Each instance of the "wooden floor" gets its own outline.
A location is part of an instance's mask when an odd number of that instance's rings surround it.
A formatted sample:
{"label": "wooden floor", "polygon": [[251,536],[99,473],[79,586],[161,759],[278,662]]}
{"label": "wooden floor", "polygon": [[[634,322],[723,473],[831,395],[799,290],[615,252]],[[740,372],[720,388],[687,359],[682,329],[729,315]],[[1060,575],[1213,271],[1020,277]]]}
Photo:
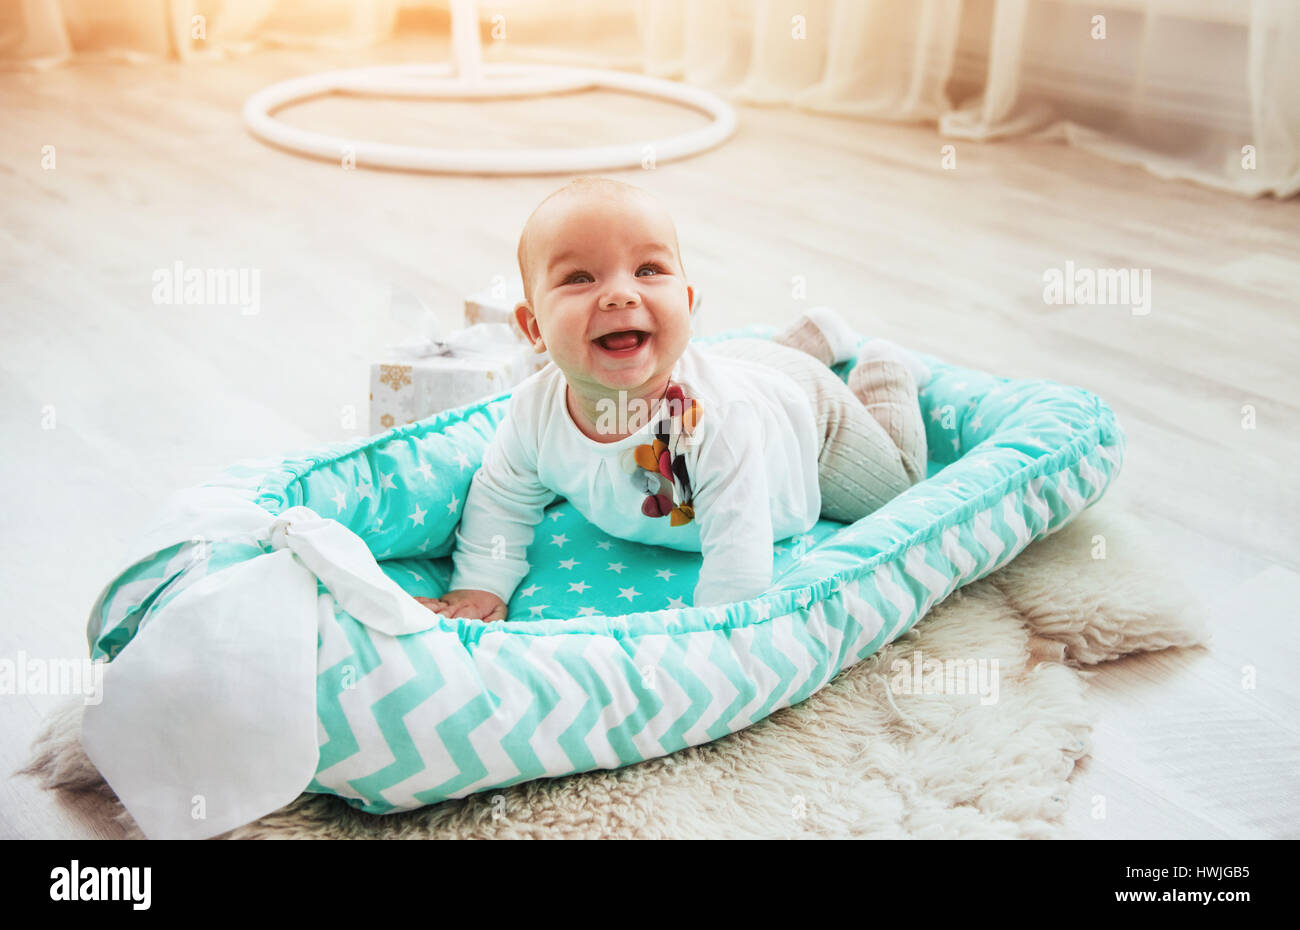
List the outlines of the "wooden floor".
{"label": "wooden floor", "polygon": [[[966,366],[1081,385],[1108,400],[1128,433],[1128,462],[1115,488],[1164,544],[1170,578],[1215,611],[1212,649],[1141,656],[1103,666],[1090,684],[1100,714],[1094,755],[1074,774],[1068,835],[1083,837],[1300,837],[1299,537],[1293,464],[1300,458],[1297,357],[1300,340],[1300,202],[1252,201],[1154,177],[1056,144],[957,144],[956,169],[944,171],[933,130],[743,107],[736,138],[701,157],[612,174],[659,193],[675,216],[688,275],[703,297],[702,330],[784,321],[799,308],[791,282],[803,281],[808,302],[838,306],[856,325]],[[241,101],[268,82],[334,67],[441,56],[428,40],[406,39],[363,53],[278,50],[224,63],[74,66],[39,74],[0,73],[0,369],[3,614],[0,656],[83,657],[85,613],[128,542],[171,490],[205,480],[232,461],[359,435],[367,426],[367,362],[409,334],[387,304],[392,283],[418,291],[455,327],[463,295],[514,274],[515,237],[532,207],[567,177],[456,178],[354,170],[290,155],[257,142],[241,127]],[[288,122],[391,141],[468,146],[598,144],[667,134],[702,124],[703,116],[641,98],[589,92],[544,100],[441,104],[329,98],[286,112]],[[8,773],[21,763],[42,718],[61,697],[0,696],[0,837],[117,836],[112,826]],[[1043,301],[1043,273],[1071,261],[1077,267],[1151,269],[1153,304],[1148,316],[1111,306],[1052,306]],[[152,273],[180,261],[187,267],[259,269],[261,311],[154,304]],[[1242,688],[1243,666],[1258,669],[1257,688]],[[55,169],[42,169],[42,147],[55,146]],[[1242,428],[1244,406],[1254,409],[1255,429]]]}

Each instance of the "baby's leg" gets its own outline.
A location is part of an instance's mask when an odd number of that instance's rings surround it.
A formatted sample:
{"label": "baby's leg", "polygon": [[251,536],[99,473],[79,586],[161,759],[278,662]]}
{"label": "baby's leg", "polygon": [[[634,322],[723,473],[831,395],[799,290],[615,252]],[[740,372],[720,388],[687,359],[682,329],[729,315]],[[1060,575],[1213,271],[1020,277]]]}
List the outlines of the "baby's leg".
{"label": "baby's leg", "polygon": [[926,479],[927,441],[924,420],[919,404],[917,384],[904,351],[886,340],[877,339],[866,342],[848,378],[848,387],[874,419],[887,433],[900,454],[902,463],[912,485]]}
{"label": "baby's leg", "polygon": [[[926,435],[918,398],[918,384],[928,380],[929,371],[914,355],[886,340],[873,338],[865,343],[847,385],[893,442],[911,485],[924,480],[927,456]],[[853,358],[858,337],[833,308],[818,306],[804,311],[784,330],[774,337],[773,341],[798,349],[828,366]],[[858,454],[868,450],[856,448]],[[856,432],[851,424],[848,432]],[[850,447],[856,441],[849,438]]]}
{"label": "baby's leg", "polygon": [[915,484],[892,437],[840,379],[828,369],[823,369],[830,379],[819,378],[810,394],[824,438],[818,461],[818,475],[822,499],[821,516],[851,524],[874,512]]}
{"label": "baby's leg", "polygon": [[743,358],[778,370],[791,377],[809,397],[821,443],[818,461],[818,475],[822,498],[821,516],[849,524],[870,514],[915,484],[908,472],[899,449],[890,435],[839,377],[810,353],[795,351],[793,347],[768,339],[738,338],[712,344],[708,349],[717,354]]}

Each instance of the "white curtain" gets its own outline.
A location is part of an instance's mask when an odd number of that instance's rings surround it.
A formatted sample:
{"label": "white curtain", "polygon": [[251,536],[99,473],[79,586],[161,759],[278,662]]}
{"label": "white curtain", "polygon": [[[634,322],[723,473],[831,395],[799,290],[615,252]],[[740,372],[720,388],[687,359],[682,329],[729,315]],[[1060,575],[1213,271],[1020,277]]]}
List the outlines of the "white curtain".
{"label": "white curtain", "polygon": [[[943,139],[973,142],[1027,136],[1054,138],[1154,172],[1248,195],[1292,196],[1300,187],[1300,0],[492,0],[479,5],[487,61],[541,61],[635,70],[711,88],[734,102],[788,106],[841,115],[932,124]],[[12,0],[0,10],[0,62],[45,66],[84,52],[130,57],[171,55],[187,58],[252,50],[258,44],[365,45],[389,36],[405,6],[448,10],[451,0]],[[202,17],[204,38],[194,38],[196,17]]]}

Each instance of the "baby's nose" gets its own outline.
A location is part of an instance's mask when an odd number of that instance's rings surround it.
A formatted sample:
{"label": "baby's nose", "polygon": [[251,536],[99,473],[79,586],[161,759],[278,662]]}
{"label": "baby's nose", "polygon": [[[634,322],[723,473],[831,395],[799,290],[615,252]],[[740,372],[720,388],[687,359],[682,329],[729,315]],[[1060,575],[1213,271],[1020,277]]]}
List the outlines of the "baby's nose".
{"label": "baby's nose", "polygon": [[618,309],[629,306],[633,306],[639,303],[639,296],[633,292],[624,292],[608,296],[603,305],[608,309]]}

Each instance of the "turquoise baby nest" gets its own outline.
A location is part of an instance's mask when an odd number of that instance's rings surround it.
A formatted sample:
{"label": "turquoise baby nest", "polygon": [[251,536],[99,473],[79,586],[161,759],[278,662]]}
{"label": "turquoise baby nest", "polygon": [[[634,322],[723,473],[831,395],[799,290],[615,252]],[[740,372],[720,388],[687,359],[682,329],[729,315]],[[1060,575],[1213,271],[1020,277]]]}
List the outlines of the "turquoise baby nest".
{"label": "turquoise baby nest", "polygon": [[[380,815],[538,778],[629,765],[724,736],[808,698],[844,670],[903,634],[953,591],[1004,566],[1032,541],[1060,529],[1098,499],[1121,469],[1126,439],[1113,410],[1087,390],[1043,380],[1010,380],[922,355],[934,374],[920,395],[930,452],[928,478],[868,517],[848,525],[822,519],[809,533],[777,542],[773,586],[755,600],[701,609],[689,605],[702,556],[611,538],[588,523],[563,499],[549,507],[527,554],[532,570],[510,599],[505,624],[430,616],[428,630],[395,636],[366,625],[338,605],[321,582],[315,694],[319,756],[314,775],[301,791],[336,794],[362,810]],[[472,477],[507,405],[503,394],[364,439],[269,462],[240,464],[201,489],[214,506],[255,504],[270,520],[296,506],[339,522],[362,540],[389,579],[413,596],[438,596],[450,577],[454,534]],[[200,507],[172,519],[172,542],[136,558],[107,585],[91,613],[87,634],[92,658],[114,661],[184,591],[232,567],[272,556],[273,547],[257,534],[212,535]],[[696,340],[704,343],[742,336],[773,337],[775,327],[755,325]],[[834,368],[845,379],[854,359]]]}

